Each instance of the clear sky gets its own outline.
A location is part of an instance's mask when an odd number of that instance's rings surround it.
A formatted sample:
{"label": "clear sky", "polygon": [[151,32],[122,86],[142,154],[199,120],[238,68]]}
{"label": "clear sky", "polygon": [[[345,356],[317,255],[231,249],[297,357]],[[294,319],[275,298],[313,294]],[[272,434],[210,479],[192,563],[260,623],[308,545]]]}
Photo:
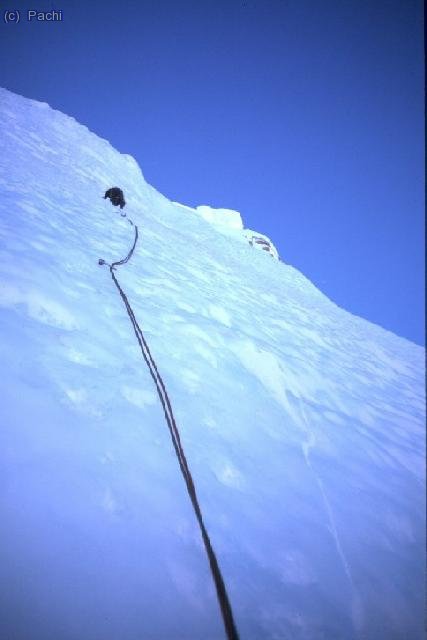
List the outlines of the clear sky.
{"label": "clear sky", "polygon": [[[109,0],[47,2],[36,5],[20,0],[1,4],[0,43],[0,85],[28,97],[43,101],[75,118],[123,152],[135,156],[148,182],[169,198],[191,206],[202,204],[238,209],[246,226],[270,236],[284,261],[298,268],[338,305],[420,344],[424,344],[424,129],[423,6],[420,0]],[[52,9],[62,10],[63,22],[26,21],[26,9]],[[4,9],[20,9],[20,24],[3,23]]]}

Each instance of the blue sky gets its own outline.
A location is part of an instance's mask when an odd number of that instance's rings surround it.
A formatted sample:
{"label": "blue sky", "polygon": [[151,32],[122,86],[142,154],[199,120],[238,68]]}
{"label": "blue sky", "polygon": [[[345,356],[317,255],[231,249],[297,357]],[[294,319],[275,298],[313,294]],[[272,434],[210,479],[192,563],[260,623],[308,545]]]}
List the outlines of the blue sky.
{"label": "blue sky", "polygon": [[[246,226],[271,236],[284,261],[298,268],[338,305],[420,344],[424,344],[424,118],[423,9],[419,0],[199,0],[102,2],[69,0],[35,6],[21,0],[1,7],[21,10],[21,23],[0,25],[0,86],[44,102],[72,116],[119,149],[136,157],[148,182],[171,199],[192,206],[206,204],[240,210]],[[62,23],[25,22],[26,9],[62,9]]]}

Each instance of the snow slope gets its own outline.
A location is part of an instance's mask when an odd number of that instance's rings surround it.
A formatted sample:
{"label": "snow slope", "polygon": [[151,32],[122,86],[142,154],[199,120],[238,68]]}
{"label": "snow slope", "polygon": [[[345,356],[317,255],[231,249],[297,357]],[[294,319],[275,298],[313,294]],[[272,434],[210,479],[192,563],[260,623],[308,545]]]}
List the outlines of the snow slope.
{"label": "snow slope", "polygon": [[235,210],[211,207],[206,205],[199,205],[196,209],[174,202],[173,204],[179,207],[186,212],[191,212],[191,214],[200,216],[214,226],[218,232],[225,234],[243,242],[248,243],[262,251],[262,246],[258,245],[253,241],[256,239],[266,241],[269,252],[275,259],[279,259],[278,252],[270,238],[258,232],[253,231],[249,229],[244,229],[241,214]]}
{"label": "snow slope", "polygon": [[219,230],[216,225],[173,204],[146,183],[137,164],[72,119],[44,105],[0,89],[0,210],[0,366],[1,544],[0,637],[15,640],[221,640],[224,633],[206,557],[153,384],[142,359],[130,322],[107,269],[98,265],[100,256],[109,262],[125,257],[133,242],[133,229],[102,196],[106,188],[118,184],[125,191],[127,215],[139,226],[140,241],[130,262],[117,271],[167,386],[206,522],[227,584],[241,640],[417,640],[423,638],[425,517],[424,350],[335,306],[299,272]]}

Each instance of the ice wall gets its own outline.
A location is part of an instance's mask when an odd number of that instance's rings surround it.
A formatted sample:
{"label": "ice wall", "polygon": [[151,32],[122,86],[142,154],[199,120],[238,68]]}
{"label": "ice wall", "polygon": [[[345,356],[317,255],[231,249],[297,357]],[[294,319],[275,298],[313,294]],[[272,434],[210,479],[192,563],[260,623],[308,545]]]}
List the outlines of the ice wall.
{"label": "ice wall", "polygon": [[0,610],[0,637],[16,640],[136,640],[221,640],[224,634],[207,562],[152,381],[141,357],[129,319],[106,268],[98,266],[98,258],[114,261],[126,255],[133,241],[133,229],[102,196],[107,187],[118,184],[125,191],[128,215],[139,227],[140,239],[130,263],[117,271],[168,388],[206,522],[224,574],[242,640],[287,639],[421,640],[424,636],[425,464],[424,350],[335,306],[298,271],[233,236],[242,232],[238,216],[223,215],[237,227],[229,234],[206,222],[207,209],[187,215],[146,183],[137,164],[70,118],[42,104],[0,90],[0,368],[0,466],[3,476],[0,506],[2,528]]}

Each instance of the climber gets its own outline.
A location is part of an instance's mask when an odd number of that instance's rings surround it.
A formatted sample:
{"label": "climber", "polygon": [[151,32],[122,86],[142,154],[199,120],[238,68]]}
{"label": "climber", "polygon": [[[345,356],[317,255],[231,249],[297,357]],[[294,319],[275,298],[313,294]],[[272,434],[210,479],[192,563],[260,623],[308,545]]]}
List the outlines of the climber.
{"label": "climber", "polygon": [[114,206],[120,206],[122,210],[126,203],[124,197],[123,191],[117,187],[112,187],[105,192],[104,199],[109,198]]}

